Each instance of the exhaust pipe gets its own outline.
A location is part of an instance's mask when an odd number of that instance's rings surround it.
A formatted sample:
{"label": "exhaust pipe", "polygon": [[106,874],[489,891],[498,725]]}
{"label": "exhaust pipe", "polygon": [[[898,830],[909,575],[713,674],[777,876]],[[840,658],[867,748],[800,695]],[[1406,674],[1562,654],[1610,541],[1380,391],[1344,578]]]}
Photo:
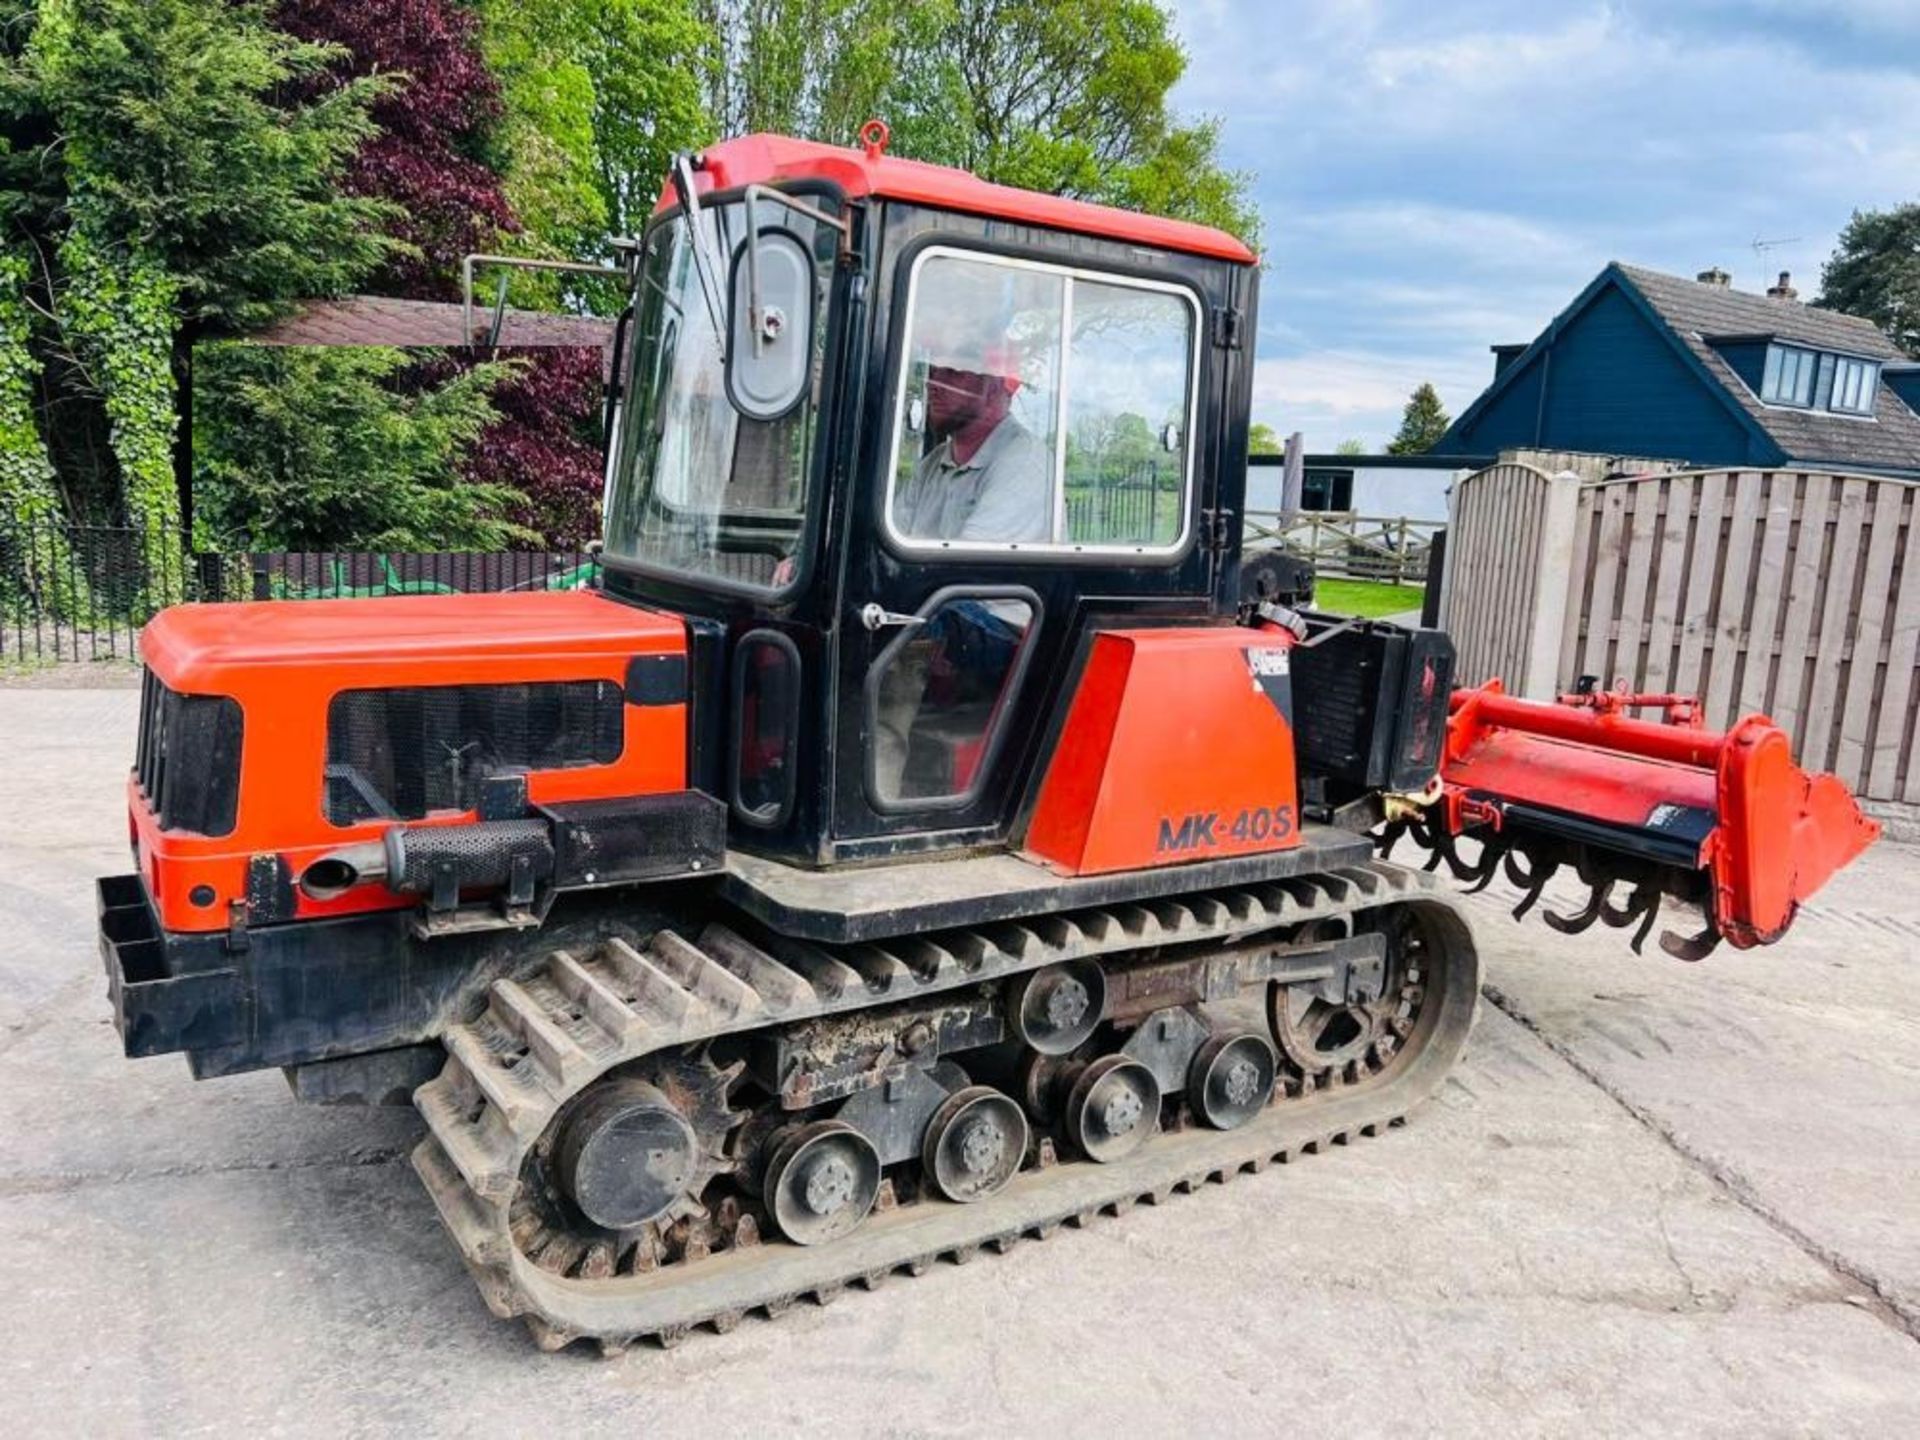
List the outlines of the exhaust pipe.
{"label": "exhaust pipe", "polygon": [[393,826],[380,839],[341,848],[310,863],[300,874],[299,887],[311,900],[333,900],[358,884],[378,881],[400,894],[426,894],[452,886],[455,890],[500,888],[513,881],[516,862],[525,859],[524,873],[531,879],[545,879],[553,873],[554,853],[547,821],[535,818],[445,826]]}
{"label": "exhaust pipe", "polygon": [[382,841],[372,841],[346,847],[310,862],[301,873],[298,883],[300,890],[310,899],[321,902],[336,899],[358,884],[385,879],[389,873],[386,847]]}

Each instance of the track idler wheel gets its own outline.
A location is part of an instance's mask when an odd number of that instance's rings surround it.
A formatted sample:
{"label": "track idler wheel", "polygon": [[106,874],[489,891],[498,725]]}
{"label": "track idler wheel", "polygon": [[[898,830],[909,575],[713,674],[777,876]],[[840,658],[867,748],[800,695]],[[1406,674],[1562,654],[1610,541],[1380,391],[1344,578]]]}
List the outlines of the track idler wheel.
{"label": "track idler wheel", "polygon": [[948,1200],[963,1203],[984,1199],[999,1192],[1018,1172],[1027,1148],[1028,1124],[1017,1103],[989,1086],[975,1086],[957,1091],[944,1102],[929,1123],[923,1144],[923,1171],[932,1188]]}
{"label": "track idler wheel", "polygon": [[573,1110],[556,1142],[555,1161],[561,1186],[588,1219],[609,1230],[627,1230],[663,1217],[686,1191],[700,1166],[700,1152],[695,1129],[660,1089],[643,1080],[616,1080],[587,1093]]}
{"label": "track idler wheel", "polygon": [[762,1196],[769,1214],[785,1237],[799,1245],[823,1244],[842,1237],[857,1228],[874,1207],[881,1183],[881,1163],[873,1144],[851,1126],[839,1120],[821,1120],[799,1127],[777,1143],[767,1169]]}
{"label": "track idler wheel", "polygon": [[1146,1065],[1126,1055],[1111,1054],[1092,1061],[1076,1080],[1069,1095],[1064,1118],[1068,1138],[1089,1160],[1104,1163],[1120,1160],[1141,1146],[1157,1129],[1161,1096],[1158,1083]]}
{"label": "track idler wheel", "polygon": [[1277,1058],[1273,1047],[1260,1035],[1245,1033],[1233,1037],[1219,1036],[1207,1041],[1195,1055],[1188,1085],[1188,1101],[1194,1113],[1212,1127],[1224,1130],[1234,1129],[1257,1116],[1270,1100],[1276,1083]]}
{"label": "track idler wheel", "polygon": [[1092,1035],[1106,1008],[1106,976],[1098,963],[1090,960],[1069,960],[1016,978],[1008,995],[1007,1012],[1015,1036],[1034,1051],[1047,1056],[1064,1055],[1079,1047]]}

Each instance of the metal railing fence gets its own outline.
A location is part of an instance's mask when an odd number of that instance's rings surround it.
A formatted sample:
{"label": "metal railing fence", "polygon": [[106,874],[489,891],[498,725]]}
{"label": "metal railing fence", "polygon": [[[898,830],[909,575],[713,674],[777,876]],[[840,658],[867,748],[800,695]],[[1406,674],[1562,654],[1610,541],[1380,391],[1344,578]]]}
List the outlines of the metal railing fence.
{"label": "metal railing fence", "polygon": [[194,553],[174,527],[76,526],[0,516],[0,661],[19,663],[138,660],[138,631],[160,608],[184,601],[241,601],[568,589],[596,584],[599,560],[587,551],[474,553],[286,552]]}

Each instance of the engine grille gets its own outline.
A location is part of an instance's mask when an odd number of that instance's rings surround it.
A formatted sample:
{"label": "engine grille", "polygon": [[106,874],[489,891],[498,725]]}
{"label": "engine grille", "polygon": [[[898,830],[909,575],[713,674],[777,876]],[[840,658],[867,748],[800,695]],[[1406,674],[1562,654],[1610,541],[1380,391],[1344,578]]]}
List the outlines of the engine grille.
{"label": "engine grille", "polygon": [[230,834],[236,822],[243,726],[241,706],[230,697],[183,694],[171,690],[149,670],[144,677],[134,776],[162,830],[184,830],[216,837]]}
{"label": "engine grille", "polygon": [[624,738],[624,694],[618,683],[602,680],[350,690],[337,694],[329,705],[325,811],[332,824],[345,825],[372,818],[419,819],[436,810],[475,808],[482,779],[500,773],[552,770],[611,763],[620,757]]}

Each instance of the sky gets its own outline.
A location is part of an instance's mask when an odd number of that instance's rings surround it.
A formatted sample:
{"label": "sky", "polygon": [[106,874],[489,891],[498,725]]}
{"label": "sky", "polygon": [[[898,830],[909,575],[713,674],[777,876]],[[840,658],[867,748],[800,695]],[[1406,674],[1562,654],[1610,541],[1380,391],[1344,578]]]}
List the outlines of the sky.
{"label": "sky", "polygon": [[1313,454],[1355,437],[1376,451],[1394,434],[1409,391],[1430,380],[1456,416],[1492,378],[1491,344],[1529,341],[1612,259],[1688,276],[1718,264],[1741,290],[1762,291],[1787,269],[1805,299],[1817,294],[1820,269],[1852,212],[1920,200],[1920,0],[1171,0],[1190,68],[1171,98],[1183,115],[1218,118],[1224,163],[1249,174],[1266,229],[1253,414],[1283,434],[1300,429]]}

